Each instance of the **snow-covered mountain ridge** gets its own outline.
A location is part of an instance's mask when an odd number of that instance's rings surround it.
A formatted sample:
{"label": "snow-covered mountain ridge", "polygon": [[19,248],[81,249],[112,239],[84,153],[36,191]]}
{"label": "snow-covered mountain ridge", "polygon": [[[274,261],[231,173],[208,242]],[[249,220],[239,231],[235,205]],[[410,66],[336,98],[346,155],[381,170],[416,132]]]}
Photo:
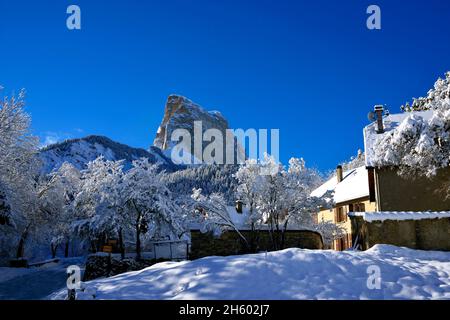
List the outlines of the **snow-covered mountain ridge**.
{"label": "snow-covered mountain ridge", "polygon": [[228,122],[219,111],[208,111],[184,96],[171,94],[168,98],[165,107],[164,115],[152,146],[147,150],[128,146],[114,141],[105,136],[91,135],[83,138],[71,139],[44,147],[40,150],[39,157],[42,162],[42,168],[41,173],[46,174],[50,173],[52,170],[57,169],[66,161],[72,164],[79,169],[85,168],[86,164],[100,156],[104,157],[108,160],[125,160],[125,167],[131,166],[131,161],[144,157],[149,159],[153,163],[160,163],[162,169],[170,173],[187,167],[174,164],[168,155],[173,144],[169,139],[173,131],[179,128],[187,129],[193,135],[195,121],[201,121],[202,125],[203,131],[212,128],[218,129],[223,132],[228,128]]}
{"label": "snow-covered mountain ridge", "polygon": [[98,156],[103,156],[108,160],[125,160],[125,167],[129,167],[132,161],[143,157],[147,158],[153,163],[160,163],[161,168],[169,172],[176,171],[179,167],[177,166],[156,147],[151,147],[147,150],[131,147],[127,145],[116,142],[104,136],[91,135],[86,137],[82,138],[68,140],[45,147],[40,150],[39,157],[43,164],[41,172],[45,174],[57,169],[65,162],[69,162],[80,170],[84,168],[89,161],[95,160]]}

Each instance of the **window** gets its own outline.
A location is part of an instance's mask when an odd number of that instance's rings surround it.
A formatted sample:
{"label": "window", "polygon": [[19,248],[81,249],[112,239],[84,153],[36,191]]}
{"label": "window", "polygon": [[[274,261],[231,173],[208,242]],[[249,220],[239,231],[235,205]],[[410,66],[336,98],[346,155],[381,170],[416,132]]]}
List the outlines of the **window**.
{"label": "window", "polygon": [[346,215],[345,210],[344,212],[344,207],[339,207],[335,209],[335,222],[341,222],[346,221],[347,216]]}
{"label": "window", "polygon": [[363,203],[356,203],[358,204],[350,205],[349,204],[349,209],[350,207],[351,206],[353,209],[354,210],[348,209],[353,212],[365,212],[365,204]]}

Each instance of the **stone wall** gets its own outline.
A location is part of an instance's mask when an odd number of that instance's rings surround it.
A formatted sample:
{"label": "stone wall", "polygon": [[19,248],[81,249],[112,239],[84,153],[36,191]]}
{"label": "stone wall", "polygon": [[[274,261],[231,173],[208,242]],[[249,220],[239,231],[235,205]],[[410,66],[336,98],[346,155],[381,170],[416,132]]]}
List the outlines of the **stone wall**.
{"label": "stone wall", "polygon": [[358,243],[362,246],[361,250],[366,250],[376,244],[389,244],[398,246],[402,246],[414,249],[429,250],[437,250],[450,251],[450,218],[414,220],[404,220],[398,221],[394,220],[376,221],[370,222],[364,221],[362,217],[351,217],[352,227],[353,232],[352,236],[353,242],[358,234]]}
{"label": "stone wall", "polygon": [[[243,241],[235,231],[229,231],[225,232],[219,237],[215,237],[210,233],[202,233],[198,230],[191,230],[191,244],[190,259],[195,259],[211,255],[222,256],[242,254],[248,253],[244,245]],[[321,235],[317,232],[305,230],[286,230],[285,248],[293,248],[293,247],[309,249],[323,249],[323,241]],[[272,246],[269,231],[260,231],[257,251],[270,251]],[[251,239],[251,231],[240,231],[246,239]]]}

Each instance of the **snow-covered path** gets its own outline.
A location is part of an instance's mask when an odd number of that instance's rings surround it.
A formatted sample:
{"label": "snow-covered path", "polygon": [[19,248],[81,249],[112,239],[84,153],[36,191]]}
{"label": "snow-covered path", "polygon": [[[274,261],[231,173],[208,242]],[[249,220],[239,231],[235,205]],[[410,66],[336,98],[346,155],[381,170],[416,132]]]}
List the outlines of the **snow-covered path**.
{"label": "snow-covered path", "polygon": [[73,259],[66,259],[57,264],[52,264],[39,268],[22,269],[6,268],[0,268],[0,273],[8,271],[15,274],[8,275],[5,281],[0,274],[0,300],[35,300],[44,299],[53,292],[64,287],[66,283],[66,267],[72,264],[79,264],[81,260],[77,258]]}
{"label": "snow-covered path", "polygon": [[[241,299],[245,300],[258,299],[450,299],[450,252],[433,252],[413,250],[386,245],[378,245],[365,252],[346,251],[341,252],[318,250],[286,249],[282,251],[258,254],[226,257],[209,257],[192,261],[160,263],[140,271],[127,273],[105,279],[94,280],[85,284],[85,291],[78,294],[78,299]],[[379,289],[373,287],[375,281],[370,277],[377,268],[380,272],[381,281]],[[66,291],[62,290],[50,296],[55,299],[65,299]]]}

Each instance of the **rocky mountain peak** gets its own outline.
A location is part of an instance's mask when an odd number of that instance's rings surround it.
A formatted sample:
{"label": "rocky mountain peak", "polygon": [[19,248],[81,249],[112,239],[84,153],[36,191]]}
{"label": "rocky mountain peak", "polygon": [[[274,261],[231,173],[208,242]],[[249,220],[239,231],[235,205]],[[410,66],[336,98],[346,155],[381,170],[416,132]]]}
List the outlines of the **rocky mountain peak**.
{"label": "rocky mountain peak", "polygon": [[171,149],[172,145],[170,138],[173,131],[180,128],[187,129],[193,136],[194,121],[202,121],[203,130],[205,130],[213,128],[221,130],[223,133],[228,127],[228,122],[219,111],[207,111],[197,104],[185,97],[178,95],[170,95],[166,102],[164,115],[154,140],[153,146],[157,147],[163,150]]}

